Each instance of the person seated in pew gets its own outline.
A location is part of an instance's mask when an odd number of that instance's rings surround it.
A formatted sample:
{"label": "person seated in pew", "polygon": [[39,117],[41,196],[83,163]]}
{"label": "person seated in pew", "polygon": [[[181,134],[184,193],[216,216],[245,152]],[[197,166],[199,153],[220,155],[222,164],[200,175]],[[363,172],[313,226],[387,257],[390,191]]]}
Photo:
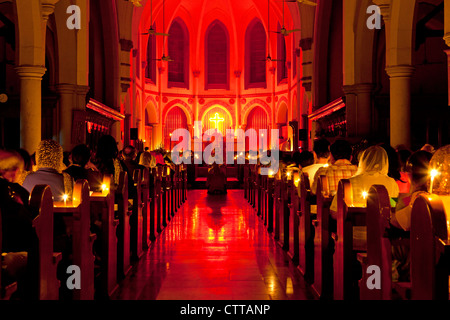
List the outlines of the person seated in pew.
{"label": "person seated in pew", "polygon": [[337,192],[338,184],[341,179],[348,179],[353,176],[354,176],[357,170],[357,166],[351,163],[352,157],[352,147],[350,143],[346,140],[338,139],[330,146],[331,157],[330,158],[330,165],[321,168],[316,172],[313,183],[311,187],[311,193],[316,194],[318,180],[322,175],[327,176],[328,180],[328,187],[330,194],[334,196]]}
{"label": "person seated in pew", "polygon": [[36,153],[36,161],[37,171],[29,174],[25,179],[23,186],[30,194],[35,185],[43,184],[50,185],[53,195],[55,201],[64,201],[64,195],[67,195],[71,199],[73,186],[73,180],[69,174],[62,172],[63,166],[63,149],[55,140],[44,140],[39,143]]}
{"label": "person seated in pew", "polygon": [[299,168],[301,169],[310,166],[314,164],[314,155],[312,152],[305,150],[301,152],[299,159]]}
{"label": "person seated in pew", "polygon": [[131,178],[133,176],[133,172],[137,169],[144,169],[144,166],[138,163],[136,160],[137,155],[136,148],[130,145],[125,147],[123,151],[124,163],[128,170],[129,174],[131,174]]}
{"label": "person seated in pew", "polygon": [[409,176],[410,184],[410,189],[408,194],[401,196],[395,209],[391,216],[391,224],[399,229],[409,231],[411,226],[411,213],[414,200],[421,194],[428,193],[429,164],[432,158],[432,153],[425,151],[419,151],[412,154],[408,160],[406,165],[406,169]]}
{"label": "person seated in pew", "polygon": [[99,172],[103,174],[108,174],[112,175],[113,179],[113,184],[118,187],[119,183],[120,173],[124,171],[128,173],[127,167],[119,157],[119,152],[115,138],[110,135],[103,135],[99,140],[98,144],[97,149],[93,158],[93,163]]}
{"label": "person seated in pew", "polygon": [[310,185],[312,185],[314,181],[314,177],[317,171],[321,168],[328,165],[329,160],[330,156],[330,143],[326,138],[321,138],[314,141],[313,153],[314,155],[314,164],[303,168],[302,171],[305,173],[307,173],[310,181]]}
{"label": "person seated in pew", "polygon": [[91,152],[88,146],[84,144],[82,144],[73,148],[71,155],[72,163],[64,172],[68,173],[72,177],[74,182],[78,180],[85,180],[90,181],[90,172],[94,171],[91,167],[87,167],[88,162],[89,163],[91,155]]}
{"label": "person seated in pew", "polygon": [[156,167],[156,159],[150,152],[146,151],[144,151],[141,155],[140,159],[139,164],[145,166],[145,167],[150,169]]}
{"label": "person seated in pew", "polygon": [[214,163],[210,169],[209,168],[206,185],[208,189],[208,194],[214,194],[218,192],[222,194],[227,193],[227,184],[226,186],[227,180],[225,175],[222,171],[218,164]]}
{"label": "person seated in pew", "polygon": [[[349,178],[352,186],[354,205],[361,206],[365,205],[367,195],[372,185],[384,185],[395,207],[399,193],[398,185],[394,179],[388,176],[389,166],[388,156],[385,150],[379,146],[372,146],[365,150],[360,157],[360,159],[357,171],[353,177]],[[330,213],[332,218],[336,219],[337,204],[337,200],[335,196],[330,207]]]}
{"label": "person seated in pew", "polygon": [[389,163],[389,169],[388,176],[395,180],[399,187],[399,194],[401,195],[409,192],[410,184],[409,179],[403,179],[401,173],[401,164],[399,155],[396,151],[390,144],[385,143],[383,144],[379,145],[385,149],[388,155]]}
{"label": "person seated in pew", "polygon": [[136,194],[136,188],[134,184],[134,171],[137,169],[143,170],[145,167],[137,162],[136,161],[136,157],[137,155],[135,147],[134,147],[130,145],[124,148],[122,153],[124,158],[123,162],[125,166],[128,173],[129,193],[129,199],[133,199]]}
{"label": "person seated in pew", "polygon": [[[411,215],[412,205],[415,199],[421,194],[427,193],[428,189],[427,183],[429,175],[429,164],[433,154],[426,151],[418,151],[411,155],[408,160],[406,166],[406,170],[409,176],[410,186],[410,192],[399,197],[399,200],[395,211],[391,211],[390,227],[387,233],[390,239],[401,238],[405,238],[409,237],[409,232],[411,224]],[[392,246],[392,281],[410,282],[410,250],[409,246],[400,245]]]}
{"label": "person seated in pew", "polygon": [[15,299],[30,299],[37,298],[32,294],[36,292],[37,284],[31,279],[37,279],[38,265],[37,255],[38,253],[38,239],[33,224],[34,216],[28,205],[29,192],[17,183],[24,168],[24,161],[17,152],[11,151],[0,150],[0,208],[2,219],[2,250],[1,254],[2,264],[2,281],[4,285],[17,281],[18,287]]}
{"label": "person seated in pew", "polygon": [[[27,176],[24,182],[23,187],[30,193],[36,185],[49,185],[53,195],[54,202],[63,202],[66,194],[66,200],[72,198],[73,188],[73,179],[69,174],[62,172],[63,164],[63,149],[55,140],[44,140],[39,143],[36,153],[36,162],[37,170]],[[61,215],[54,215],[54,252],[61,252],[63,256],[64,263],[71,252],[71,240],[67,233],[66,226],[64,219]]]}

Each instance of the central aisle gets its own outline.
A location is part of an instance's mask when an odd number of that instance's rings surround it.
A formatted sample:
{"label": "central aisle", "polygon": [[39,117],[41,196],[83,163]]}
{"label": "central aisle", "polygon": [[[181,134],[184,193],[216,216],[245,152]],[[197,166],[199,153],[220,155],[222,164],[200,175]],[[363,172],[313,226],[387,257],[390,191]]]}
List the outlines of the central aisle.
{"label": "central aisle", "polygon": [[119,300],[307,300],[315,298],[304,281],[300,273],[290,261],[286,253],[277,245],[243,195],[243,190],[229,190],[227,195],[208,195],[205,190],[191,190],[188,194],[188,198],[167,227],[122,283],[112,299]]}

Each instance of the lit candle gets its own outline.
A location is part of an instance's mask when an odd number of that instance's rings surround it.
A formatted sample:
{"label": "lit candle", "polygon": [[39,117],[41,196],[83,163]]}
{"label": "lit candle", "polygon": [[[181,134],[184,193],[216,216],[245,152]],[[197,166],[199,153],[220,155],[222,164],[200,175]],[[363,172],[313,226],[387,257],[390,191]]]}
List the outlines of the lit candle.
{"label": "lit candle", "polygon": [[66,207],[68,196],[67,194],[66,194],[63,195],[64,204]]}
{"label": "lit candle", "polygon": [[286,174],[288,180],[290,180],[291,176],[291,172],[289,171],[287,171]]}
{"label": "lit candle", "polygon": [[273,170],[270,170],[269,173],[269,177],[272,178],[274,177],[274,173]]}
{"label": "lit candle", "polygon": [[433,190],[433,185],[435,177],[438,176],[439,173],[438,170],[434,169],[430,171],[431,180],[430,189],[429,193],[432,194]]}
{"label": "lit candle", "polygon": [[368,196],[368,192],[364,191],[362,194],[364,200],[366,200]]}

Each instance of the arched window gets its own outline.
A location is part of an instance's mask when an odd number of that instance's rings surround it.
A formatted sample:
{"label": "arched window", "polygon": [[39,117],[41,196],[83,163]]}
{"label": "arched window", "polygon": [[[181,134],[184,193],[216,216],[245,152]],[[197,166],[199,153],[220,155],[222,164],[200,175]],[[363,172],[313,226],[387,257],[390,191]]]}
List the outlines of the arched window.
{"label": "arched window", "polygon": [[173,21],[169,31],[170,37],[168,37],[168,55],[173,61],[168,62],[168,87],[177,87],[189,89],[189,34],[187,28],[182,20],[177,18]]}
{"label": "arched window", "polygon": [[224,89],[229,90],[229,36],[226,27],[220,21],[216,20],[207,28],[205,39],[205,55],[206,59],[205,72],[206,79],[205,80],[205,89]]}
{"label": "arched window", "polygon": [[149,35],[148,39],[147,48],[147,63],[145,71],[145,77],[150,80],[154,83],[156,83],[156,36],[154,35]]}
{"label": "arched window", "polygon": [[[286,47],[285,36],[280,33],[279,32],[277,39],[277,59],[281,61],[277,61],[277,82],[278,84],[287,78],[287,69],[286,56],[287,58],[286,51]],[[280,32],[281,31],[281,27],[278,23],[278,31]]]}
{"label": "arched window", "polygon": [[263,25],[259,19],[255,18],[248,26],[245,37],[245,88],[266,88],[266,38],[267,36]]}
{"label": "arched window", "polygon": [[185,112],[179,107],[173,107],[168,113],[165,120],[164,135],[164,146],[166,150],[170,149],[174,146],[171,142],[171,135],[175,130],[180,129],[188,129],[187,122],[187,118]]}

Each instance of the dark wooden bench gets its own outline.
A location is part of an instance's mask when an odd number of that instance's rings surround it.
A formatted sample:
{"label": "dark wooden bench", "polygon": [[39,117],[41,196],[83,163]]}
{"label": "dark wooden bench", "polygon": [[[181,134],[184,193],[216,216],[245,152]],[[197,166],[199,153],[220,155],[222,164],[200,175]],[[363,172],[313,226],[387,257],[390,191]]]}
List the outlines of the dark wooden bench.
{"label": "dark wooden bench", "polygon": [[73,300],[94,300],[94,264],[93,243],[97,236],[91,233],[90,228],[90,190],[88,182],[84,180],[79,180],[74,185],[72,201],[66,203],[60,202],[54,202],[53,210],[55,215],[59,214],[63,216],[66,223],[67,228],[72,236],[72,246],[73,264],[79,267],[81,273],[80,277],[81,285],[80,289],[73,289]]}
{"label": "dark wooden bench", "polygon": [[[397,292],[398,296],[405,298],[410,294],[411,282],[392,282],[392,247],[400,245],[409,247],[410,243],[409,237],[404,239],[389,237],[391,209],[390,198],[387,189],[383,186],[379,185],[375,185],[369,190],[367,201],[367,252],[358,254],[358,260],[362,263],[363,277],[360,282],[360,292],[361,300],[393,300],[393,292]],[[376,266],[380,272],[380,287],[368,287],[368,281],[373,271],[367,275],[367,271],[370,266]]]}
{"label": "dark wooden bench", "polygon": [[130,237],[130,218],[132,211],[130,208],[128,198],[128,172],[122,171],[119,177],[119,183],[115,190],[115,216],[119,221],[117,229],[117,276],[119,280],[123,279],[128,274],[131,269]]}
{"label": "dark wooden bench", "polygon": [[[355,278],[358,271],[356,268],[357,257],[355,256],[360,252],[366,252],[367,249],[364,237],[364,231],[356,233],[354,233],[354,228],[359,227],[363,229],[366,225],[366,207],[361,206],[353,203],[353,193],[351,184],[348,179],[343,179],[339,182],[337,194],[337,208],[336,221],[337,229],[333,236],[335,243],[335,249],[333,265],[334,274],[333,297],[334,300],[352,300],[359,299],[359,293],[356,293]],[[354,242],[354,237],[360,240]]]}
{"label": "dark wooden bench", "polygon": [[289,217],[289,247],[288,254],[291,259],[295,265],[299,266],[299,223],[301,218],[300,203],[300,196],[298,192],[298,189],[295,185],[293,176],[292,174],[290,178],[287,182],[291,200],[288,206],[290,210]]}
{"label": "dark wooden bench", "polygon": [[151,242],[155,241],[157,237],[158,233],[157,228],[157,216],[158,204],[160,192],[160,188],[157,187],[158,176],[158,172],[157,168],[152,168],[151,173],[149,177],[149,188],[150,206],[149,229],[149,238]]}
{"label": "dark wooden bench", "polygon": [[308,283],[312,283],[314,280],[314,235],[312,231],[313,225],[313,221],[316,215],[311,212],[311,205],[316,203],[312,198],[309,178],[307,173],[299,173],[299,180],[297,188],[292,191],[292,195],[297,196],[298,208],[296,211],[298,218],[298,222],[294,221],[296,224],[296,232],[298,232],[298,242],[294,245],[298,245],[298,267]]}
{"label": "dark wooden bench", "polygon": [[133,178],[135,190],[133,198],[129,199],[132,203],[132,213],[130,217],[130,249],[131,259],[137,260],[141,258],[144,253],[143,248],[142,240],[143,236],[142,234],[143,228],[142,226],[143,222],[143,211],[144,203],[142,199],[142,172],[140,169],[136,169],[133,174]]}
{"label": "dark wooden bench", "polygon": [[331,252],[330,245],[331,232],[330,227],[330,208],[333,198],[329,192],[327,176],[321,176],[318,181],[316,193],[317,213],[316,219],[313,222],[315,234],[314,237],[314,269],[313,267],[314,277],[312,287],[314,291],[321,300],[330,300],[333,296],[333,253]]}
{"label": "dark wooden bench", "polygon": [[39,296],[39,300],[59,300],[59,290],[60,284],[57,278],[57,267],[62,258],[62,254],[53,252],[53,201],[51,189],[49,186],[43,185],[36,185],[33,189],[30,195],[30,208],[36,217],[33,221],[33,226],[35,229],[39,242]]}
{"label": "dark wooden bench", "polygon": [[[9,283],[5,283],[5,285],[2,281],[2,274],[1,270],[3,257],[1,255],[0,257],[0,300],[9,300],[12,294],[17,291],[17,282]],[[2,248],[2,219],[1,210],[0,213],[0,254],[2,254],[3,253]]]}
{"label": "dark wooden bench", "polygon": [[150,176],[150,170],[146,167],[142,172],[142,180],[141,189],[142,194],[141,198],[143,203],[142,218],[142,246],[143,250],[147,250],[150,246],[150,225],[151,213],[150,213],[152,205],[152,199],[150,196],[150,188],[152,187],[153,183]]}
{"label": "dark wooden bench", "polygon": [[446,209],[448,210],[450,201],[449,196],[440,196],[432,194],[427,196],[421,195],[416,199],[412,210],[410,235],[411,243],[411,298],[414,300],[449,300],[449,236],[448,225],[450,224]]}
{"label": "dark wooden bench", "polygon": [[97,235],[97,241],[101,239],[101,244],[100,280],[100,287],[98,291],[99,294],[110,297],[118,287],[117,278],[118,258],[118,248],[117,227],[121,221],[121,219],[115,219],[115,192],[112,181],[112,175],[104,175],[102,184],[104,188],[101,192],[91,192],[90,197],[90,205],[91,219],[101,221],[101,235]]}

